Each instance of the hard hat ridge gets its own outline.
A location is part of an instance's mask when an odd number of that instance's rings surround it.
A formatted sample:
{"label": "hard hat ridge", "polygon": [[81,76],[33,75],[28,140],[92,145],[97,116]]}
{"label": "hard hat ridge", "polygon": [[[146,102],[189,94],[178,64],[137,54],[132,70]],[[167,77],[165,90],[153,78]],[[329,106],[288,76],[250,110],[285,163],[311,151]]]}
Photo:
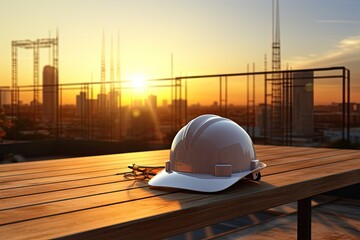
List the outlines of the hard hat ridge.
{"label": "hard hat ridge", "polygon": [[189,149],[192,145],[198,138],[210,125],[219,121],[224,120],[223,118],[216,115],[208,114],[199,117],[190,121],[186,126],[184,130],[184,132],[182,136],[182,140],[184,141],[185,149]]}

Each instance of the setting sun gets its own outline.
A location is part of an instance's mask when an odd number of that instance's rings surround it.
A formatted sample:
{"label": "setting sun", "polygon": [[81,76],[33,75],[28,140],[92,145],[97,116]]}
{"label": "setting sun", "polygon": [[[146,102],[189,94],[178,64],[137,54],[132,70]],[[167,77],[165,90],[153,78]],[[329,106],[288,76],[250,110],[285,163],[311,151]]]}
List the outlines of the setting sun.
{"label": "setting sun", "polygon": [[134,90],[144,90],[146,86],[146,84],[145,77],[143,75],[139,74],[133,76],[131,81],[132,81],[131,85]]}

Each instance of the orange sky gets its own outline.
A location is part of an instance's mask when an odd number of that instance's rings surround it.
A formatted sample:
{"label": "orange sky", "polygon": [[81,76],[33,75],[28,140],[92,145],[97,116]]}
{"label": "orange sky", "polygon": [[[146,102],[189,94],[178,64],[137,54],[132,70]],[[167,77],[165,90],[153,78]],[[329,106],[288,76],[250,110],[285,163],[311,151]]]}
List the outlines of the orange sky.
{"label": "orange sky", "polygon": [[[29,39],[33,40],[53,36],[59,28],[59,74],[61,83],[100,81],[100,71],[102,47],[102,33],[105,32],[106,81],[110,81],[111,48],[114,54],[114,67],[117,68],[117,38],[119,33],[119,51],[120,73],[122,81],[129,80],[140,74],[149,79],[162,78],[181,76],[243,72],[247,72],[247,64],[256,63],[256,71],[264,71],[264,55],[267,54],[267,69],[270,70],[272,32],[271,19],[272,1],[254,0],[233,1],[229,0],[199,1],[186,0],[182,1],[145,0],[129,1],[94,0],[88,1],[56,0],[52,1],[2,0],[0,11],[0,86],[11,86],[11,41]],[[328,0],[308,1],[288,0],[280,2],[280,14],[282,69],[289,67],[294,69],[301,68],[344,66],[351,70],[351,101],[360,102],[360,19],[358,12],[360,1],[334,1],[328,5]],[[188,80],[188,97],[190,103],[210,104],[214,101],[218,101],[218,79],[203,82]],[[32,50],[18,49],[18,61],[19,85],[32,84],[33,75]],[[339,101],[339,85],[325,82],[325,86],[315,87],[316,103]],[[246,87],[238,83],[229,83],[229,103],[243,103],[246,99]],[[143,95],[156,94],[159,100],[170,97],[170,90],[147,89]],[[42,49],[40,56],[40,67],[50,63],[47,49]],[[257,93],[256,101],[263,102],[263,93]],[[262,80],[257,80],[256,87],[259,91],[263,86]],[[74,101],[75,95],[67,96],[69,102]],[[124,99],[129,98],[128,93],[128,89],[124,93]],[[171,68],[171,56],[173,56],[173,68]]]}

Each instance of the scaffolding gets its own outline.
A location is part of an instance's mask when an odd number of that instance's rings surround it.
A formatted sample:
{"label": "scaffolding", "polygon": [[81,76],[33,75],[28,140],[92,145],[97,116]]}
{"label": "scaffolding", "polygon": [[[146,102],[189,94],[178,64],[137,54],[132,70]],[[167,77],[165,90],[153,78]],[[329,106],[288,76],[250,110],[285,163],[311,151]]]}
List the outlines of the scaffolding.
{"label": "scaffolding", "polygon": [[[188,81],[207,81],[212,78],[219,82],[218,88],[218,95],[212,97],[221,100],[216,109],[212,108],[205,108],[215,113],[234,120],[247,131],[255,143],[273,144],[270,133],[272,124],[270,119],[272,106],[271,95],[273,81],[279,81],[282,92],[280,115],[284,121],[282,126],[283,138],[276,139],[279,145],[295,145],[298,140],[294,118],[294,113],[299,109],[294,102],[296,89],[305,88],[301,81],[310,78],[314,80],[314,85],[321,81],[336,80],[341,87],[339,88],[340,104],[341,119],[336,123],[342,133],[344,143],[350,140],[350,71],[344,67],[322,68],[290,70],[284,70],[276,72],[270,71],[256,72],[253,66],[254,72],[249,71],[245,73],[226,73],[209,75],[185,76],[172,78],[154,79],[147,80],[150,88],[166,88],[173,93],[173,100],[170,107],[168,107],[169,115],[165,110],[166,117],[162,119],[161,128],[162,134],[166,133],[170,140],[173,139],[173,135],[185,125],[192,114],[200,112],[190,112],[188,117],[188,102],[187,85]],[[142,127],[149,124],[146,121],[140,125],[133,125],[129,116],[133,116],[132,108],[121,104],[121,98],[116,97],[115,116],[109,116],[111,111],[105,111],[106,115],[102,118],[99,107],[101,99],[95,97],[93,93],[94,88],[100,89],[103,81],[96,82],[59,84],[59,132],[57,137],[62,138],[73,137],[77,139],[92,140],[123,141],[125,136],[129,140],[140,140],[138,135],[130,135],[135,126]],[[83,93],[83,101],[75,106],[79,114],[75,117],[67,112],[66,105],[62,105],[64,96],[75,90]],[[131,81],[123,81],[105,82],[110,85],[114,85],[114,90],[120,92],[132,89]],[[229,96],[233,91],[247,103],[239,108],[237,113],[229,101]],[[315,127],[308,139],[318,142],[323,141],[319,137],[323,128]],[[18,86],[20,92],[33,91],[34,85]],[[24,104],[22,108],[22,119],[32,116]],[[264,99],[255,98],[262,89],[259,84],[265,83]],[[305,101],[306,96],[300,95],[300,105],[303,106],[305,102],[313,104],[313,101]],[[242,89],[233,88],[235,82],[241,82]],[[302,127],[310,128],[306,122],[302,121]],[[280,79],[273,79],[272,74],[278,74]],[[143,132],[147,134],[153,130],[145,127],[148,131]],[[303,73],[313,72],[310,77]],[[255,127],[260,131],[254,131]]]}
{"label": "scaffolding", "polygon": [[[294,94],[295,88],[302,87],[296,84],[300,81],[308,77],[296,76],[300,73],[312,72],[313,74],[312,79],[319,81],[322,79],[335,79],[341,81],[341,93],[342,99],[341,106],[341,119],[342,139],[343,143],[350,140],[350,70],[344,67],[331,67],[329,68],[319,68],[295,70],[285,70],[274,72],[267,72],[265,75],[265,90],[264,94],[265,106],[265,116],[271,116],[270,124],[265,125],[265,143],[277,145],[286,145],[293,146],[293,133],[294,128],[293,123],[293,117],[294,111],[298,111],[294,107]],[[269,106],[269,98],[273,99],[273,89],[271,88],[274,84],[274,81],[281,90],[281,97],[278,102],[271,101]],[[273,129],[276,125],[272,122],[274,120],[272,111],[278,111],[277,116],[281,121],[280,129]],[[279,76],[277,79],[267,77],[268,74],[274,75],[275,74]],[[328,72],[332,74],[323,74]],[[280,134],[275,136],[274,133]]]}
{"label": "scaffolding", "polygon": [[[350,132],[350,70],[344,67],[317,68],[309,69],[288,70],[274,71],[255,72],[255,66],[253,66],[254,72],[238,73],[219,74],[177,77],[186,80],[196,80],[214,78],[219,78],[219,114],[225,117],[232,117],[228,110],[228,79],[236,77],[246,77],[246,79],[238,79],[242,81],[246,80],[246,119],[244,122],[247,131],[252,138],[258,143],[281,145],[293,145],[294,136],[293,135],[293,116],[294,112],[293,105],[294,98],[293,94],[296,82],[304,78],[295,76],[295,73],[314,72],[313,80],[330,79],[340,80],[342,87],[342,111],[342,117],[341,124],[342,138],[344,142],[349,140]],[[255,89],[257,79],[256,76],[263,76],[264,84],[264,103],[258,112],[263,119],[256,124]],[[254,128],[260,125],[262,125],[259,134],[257,141]],[[279,129],[273,129],[276,125],[273,123],[275,115],[279,121],[275,124],[280,124]],[[276,90],[280,92],[275,102],[274,98],[274,86],[276,86]],[[278,76],[276,79],[272,76]],[[272,111],[278,111],[275,113]]]}
{"label": "scaffolding", "polygon": [[[49,48],[52,53],[52,64],[55,69],[54,74],[55,74],[54,78],[58,80],[59,78],[58,74],[59,52],[58,47],[59,43],[58,32],[55,38],[45,38],[33,40],[15,40],[11,42],[12,50],[12,80],[11,103],[11,111],[13,116],[18,116],[20,103],[19,100],[18,70],[18,48],[29,49],[33,49],[33,98],[34,116],[34,120],[37,121],[39,117],[38,115],[39,93],[39,65],[40,61],[39,52],[41,48]],[[58,107],[58,99],[56,104]]]}

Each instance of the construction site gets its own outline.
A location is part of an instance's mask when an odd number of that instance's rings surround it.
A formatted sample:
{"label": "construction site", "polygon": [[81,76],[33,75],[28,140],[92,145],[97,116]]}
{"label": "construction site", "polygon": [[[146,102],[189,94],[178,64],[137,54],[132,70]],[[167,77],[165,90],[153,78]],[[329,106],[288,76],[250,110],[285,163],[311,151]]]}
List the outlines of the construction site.
{"label": "construction site", "polygon": [[[177,240],[190,239],[296,239],[344,239],[359,239],[359,210],[358,151],[352,149],[360,149],[360,102],[352,102],[351,73],[347,65],[294,69],[290,66],[283,67],[281,52],[279,0],[273,0],[271,58],[264,54],[264,63],[248,63],[245,71],[240,71],[193,75],[174,75],[174,56],[171,52],[169,75],[161,78],[128,79],[123,77],[120,61],[120,35],[115,41],[102,31],[98,65],[99,75],[87,80],[65,77],[60,60],[61,40],[57,29],[55,36],[11,41],[11,86],[0,86],[0,158],[2,193],[0,211],[6,216],[0,224],[5,236],[24,238],[110,238],[114,237],[137,238],[145,234],[146,238]],[[181,188],[169,186],[151,187],[151,168],[163,168],[164,159],[166,172],[191,176],[192,172],[178,172],[170,167],[176,134],[193,119],[204,114],[214,114],[232,120],[244,129],[251,138],[249,146],[256,149],[254,161],[263,161],[262,178],[255,179],[253,172],[222,192],[199,192],[190,188]],[[204,147],[197,156],[209,155]],[[330,101],[319,101],[320,96],[329,96]],[[142,231],[134,232],[141,223]],[[25,78],[25,69],[32,74]],[[331,82],[332,89],[323,87]],[[230,167],[229,176],[235,174]],[[218,165],[233,167],[228,163]],[[207,181],[207,186],[216,183]],[[25,52],[32,56],[23,57]],[[129,214],[128,209],[136,210]]]}
{"label": "construction site", "polygon": [[[39,84],[39,67],[36,53],[40,47],[51,47],[56,53],[58,38],[53,39],[41,39],[33,41],[13,41],[13,79],[11,88],[7,88],[8,96],[11,92],[11,104],[3,104],[2,107],[15,123],[15,128],[9,130],[8,138],[17,141],[50,140],[69,140],[117,142],[133,142],[161,146],[169,146],[177,131],[190,120],[201,114],[211,113],[232,119],[247,131],[255,143],[285,145],[323,146],[327,143],[323,132],[330,128],[339,132],[341,141],[345,143],[350,141],[350,127],[357,127],[359,116],[358,105],[350,102],[350,71],[344,67],[291,70],[254,71],[242,73],[224,73],[213,75],[188,76],[147,80],[147,87],[153,91],[166,89],[171,95],[170,103],[165,102],[159,106],[156,93],[141,99],[132,99],[124,104],[123,94],[132,90],[131,81],[117,80],[105,81],[105,65],[102,65],[102,81],[79,83],[59,83],[58,55],[53,53],[53,66],[46,65],[43,69],[43,83]],[[16,47],[25,47],[34,51],[34,85],[19,85],[17,77]],[[327,79],[335,80],[339,83],[342,101],[336,104],[332,103],[327,106],[314,106],[314,84]],[[218,96],[209,96],[214,102],[211,106],[188,104],[192,82],[218,82]],[[237,91],[246,104],[236,105],[229,103],[229,93]],[[32,101],[28,104],[21,101],[22,96],[33,95]],[[75,100],[73,104],[63,104],[65,94]],[[238,82],[245,83],[246,89],[234,89],[233,85]],[[256,99],[258,86],[264,89],[261,99]],[[2,94],[6,93],[2,88]]]}
{"label": "construction site", "polygon": [[[232,119],[246,130],[255,143],[295,146],[330,146],[334,145],[347,146],[359,144],[357,130],[360,126],[360,104],[351,102],[350,93],[350,70],[343,66],[324,68],[300,69],[281,69],[280,26],[278,3],[273,8],[273,30],[271,70],[267,70],[268,60],[265,54],[263,70],[256,70],[254,62],[251,71],[249,63],[246,72],[188,76],[174,76],[171,69],[171,76],[157,79],[146,79],[146,88],[151,89],[151,95],[139,97],[133,96],[133,81],[120,78],[119,43],[118,35],[116,52],[112,37],[110,56],[107,60],[105,44],[105,33],[102,34],[101,73],[99,80],[84,82],[62,83],[60,74],[59,57],[59,36],[57,31],[56,37],[41,38],[33,40],[13,40],[11,46],[12,86],[1,87],[1,107],[14,124],[7,132],[4,142],[16,143],[41,140],[66,141],[118,143],[159,148],[168,147],[178,130],[193,118],[202,114],[211,113]],[[22,70],[18,63],[18,48],[33,51],[33,84],[22,84],[18,74]],[[330,102],[326,105],[315,105],[316,95],[327,90],[321,90],[321,82],[331,81],[337,83],[339,95],[337,102]],[[194,104],[196,96],[191,95],[192,83],[199,83],[212,86],[217,89],[217,95],[207,95],[206,91],[201,94],[214,103],[209,105]],[[49,64],[40,67],[40,52],[44,49],[48,50]],[[157,92],[167,92],[168,97],[160,106]],[[234,103],[230,96],[235,96],[242,103]],[[72,99],[71,104],[64,99]],[[110,61],[110,66],[105,65]]]}

